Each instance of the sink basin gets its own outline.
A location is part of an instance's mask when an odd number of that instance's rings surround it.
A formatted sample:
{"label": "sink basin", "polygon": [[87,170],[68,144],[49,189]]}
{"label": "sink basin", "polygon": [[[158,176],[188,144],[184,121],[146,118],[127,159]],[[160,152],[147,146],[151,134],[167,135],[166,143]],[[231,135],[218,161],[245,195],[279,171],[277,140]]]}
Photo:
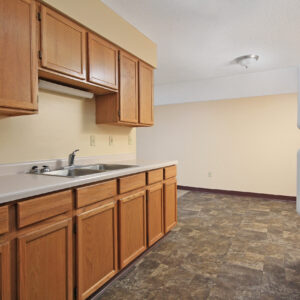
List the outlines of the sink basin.
{"label": "sink basin", "polygon": [[76,177],[90,175],[106,172],[111,171],[123,169],[133,167],[135,167],[135,165],[130,165],[108,164],[95,164],[97,165],[78,166],[70,167],[62,169],[50,171],[42,173],[38,173],[38,174],[43,175],[53,176],[68,177]]}
{"label": "sink basin", "polygon": [[111,164],[97,164],[95,165],[83,166],[82,169],[96,170],[101,172],[117,170],[122,169],[133,167],[136,167],[133,165],[129,165]]}

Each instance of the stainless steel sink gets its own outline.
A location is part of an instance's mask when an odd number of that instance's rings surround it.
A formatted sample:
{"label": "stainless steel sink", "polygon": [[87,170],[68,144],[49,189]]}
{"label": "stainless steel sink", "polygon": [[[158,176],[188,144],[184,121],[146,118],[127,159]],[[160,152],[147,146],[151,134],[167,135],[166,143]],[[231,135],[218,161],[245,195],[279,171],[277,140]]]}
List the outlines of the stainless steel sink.
{"label": "stainless steel sink", "polygon": [[82,167],[83,169],[96,170],[101,172],[110,171],[122,169],[133,167],[136,167],[133,165],[129,165],[111,164],[98,164],[94,165],[84,166]]}
{"label": "stainless steel sink", "polygon": [[90,175],[97,174],[105,172],[118,170],[128,168],[135,167],[135,165],[130,165],[108,164],[95,164],[97,165],[77,166],[67,167],[63,169],[56,170],[39,173],[38,174],[51,176],[70,177],[76,177]]}

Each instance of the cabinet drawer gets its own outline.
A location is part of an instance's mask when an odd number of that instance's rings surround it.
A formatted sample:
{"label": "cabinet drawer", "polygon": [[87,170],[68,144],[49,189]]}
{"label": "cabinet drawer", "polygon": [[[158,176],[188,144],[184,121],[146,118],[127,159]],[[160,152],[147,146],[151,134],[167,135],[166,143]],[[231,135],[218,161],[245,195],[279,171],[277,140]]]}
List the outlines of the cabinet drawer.
{"label": "cabinet drawer", "polygon": [[147,184],[149,185],[163,180],[163,169],[155,169],[157,170],[152,170],[147,172]]}
{"label": "cabinet drawer", "polygon": [[164,178],[166,179],[174,177],[176,177],[176,166],[174,165],[175,166],[165,167],[164,170]]}
{"label": "cabinet drawer", "polygon": [[145,173],[139,173],[141,174],[137,174],[129,176],[124,177],[119,179],[119,192],[120,194],[125,193],[129,191],[143,187],[146,183],[146,178]]}
{"label": "cabinet drawer", "polygon": [[8,210],[8,206],[4,206],[0,207],[0,234],[1,234],[5,233],[9,231]]}
{"label": "cabinet drawer", "polygon": [[112,180],[110,181],[104,182],[97,184],[79,188],[76,189],[76,207],[79,208],[99,201],[115,196],[117,193],[117,182],[116,180]]}
{"label": "cabinet drawer", "polygon": [[67,190],[69,191],[60,192],[39,197],[30,200],[19,202],[17,203],[18,223],[19,228],[41,221],[46,219],[63,213],[72,210],[72,190]]}

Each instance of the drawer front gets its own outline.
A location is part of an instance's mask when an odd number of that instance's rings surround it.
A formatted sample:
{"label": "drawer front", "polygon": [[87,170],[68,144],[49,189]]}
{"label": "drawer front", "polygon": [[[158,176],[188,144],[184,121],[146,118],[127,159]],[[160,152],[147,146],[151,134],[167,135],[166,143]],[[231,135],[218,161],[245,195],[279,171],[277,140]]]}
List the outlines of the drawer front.
{"label": "drawer front", "polygon": [[84,187],[76,189],[76,207],[78,208],[109,198],[114,196],[117,195],[117,182],[116,180],[112,180],[110,181],[104,182],[97,184]]}
{"label": "drawer front", "polygon": [[120,194],[128,192],[145,186],[146,184],[146,178],[145,173],[141,173],[139,174],[133,175],[124,177],[119,179],[119,192]]}
{"label": "drawer front", "polygon": [[1,207],[0,208],[0,234],[1,234],[5,233],[9,231],[9,223],[8,210],[8,206],[3,206]]}
{"label": "drawer front", "polygon": [[24,201],[17,203],[18,221],[18,226],[19,228],[41,221],[60,214],[64,213],[72,209],[72,190],[67,190],[69,191],[60,192],[39,197],[30,200]]}
{"label": "drawer front", "polygon": [[147,184],[149,185],[163,180],[163,169],[158,169],[156,170],[152,170],[147,172]]}
{"label": "drawer front", "polygon": [[165,167],[164,170],[164,178],[166,179],[174,177],[176,177],[176,166],[174,165],[175,166]]}

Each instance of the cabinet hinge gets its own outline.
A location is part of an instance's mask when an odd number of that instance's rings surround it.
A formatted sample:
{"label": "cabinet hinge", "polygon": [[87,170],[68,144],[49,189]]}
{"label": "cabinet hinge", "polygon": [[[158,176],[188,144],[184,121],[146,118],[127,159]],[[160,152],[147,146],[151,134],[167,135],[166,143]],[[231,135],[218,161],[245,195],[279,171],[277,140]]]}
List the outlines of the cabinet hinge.
{"label": "cabinet hinge", "polygon": [[73,298],[76,299],[77,299],[77,287],[74,287],[73,294]]}
{"label": "cabinet hinge", "polygon": [[37,20],[40,21],[41,21],[41,13],[39,12],[37,12]]}
{"label": "cabinet hinge", "polygon": [[77,233],[77,229],[76,222],[73,226],[73,233],[76,234]]}
{"label": "cabinet hinge", "polygon": [[39,59],[42,59],[42,53],[40,49],[38,52]]}

